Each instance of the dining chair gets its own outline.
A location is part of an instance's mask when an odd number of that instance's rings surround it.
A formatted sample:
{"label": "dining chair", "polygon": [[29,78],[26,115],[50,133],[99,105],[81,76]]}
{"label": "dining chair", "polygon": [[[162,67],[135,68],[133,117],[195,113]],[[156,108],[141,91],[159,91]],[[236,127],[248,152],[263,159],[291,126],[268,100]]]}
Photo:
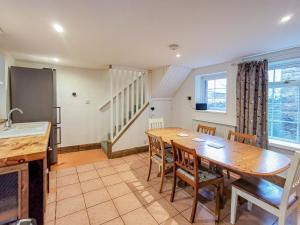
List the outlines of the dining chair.
{"label": "dining chair", "polygon": [[[244,134],[239,132],[235,132],[231,130],[229,130],[227,139],[246,144],[250,144],[251,145],[256,146],[256,136],[254,135],[248,134]],[[230,171],[227,170],[227,178],[230,179]]]}
{"label": "dining chair", "polygon": [[172,152],[173,154],[173,184],[171,196],[170,201],[172,202],[174,201],[177,177],[188,184],[192,186],[194,190],[193,205],[191,214],[190,218],[190,222],[193,224],[197,207],[198,197],[198,193],[199,189],[204,187],[213,185],[216,189],[215,195],[216,199],[216,205],[215,209],[216,215],[216,221],[219,222],[220,216],[220,202],[223,190],[223,184],[224,180],[222,175],[212,172],[205,168],[201,168],[198,161],[198,157],[196,153],[195,149],[190,149],[171,141],[173,150]]}
{"label": "dining chair", "polygon": [[251,204],[254,204],[258,206],[272,214],[278,217],[278,225],[286,225],[286,219],[293,210],[297,207],[298,201],[298,197],[296,194],[299,188],[300,180],[300,153],[295,151],[292,162],[287,174],[287,178],[285,184],[283,188],[274,184],[263,179],[257,179],[256,182],[249,182],[243,179],[242,178],[232,183],[231,215],[231,224],[235,224],[236,220],[236,215],[238,200],[239,196],[247,200],[249,205],[248,209],[251,210]]}
{"label": "dining chair", "polygon": [[171,148],[165,148],[164,143],[161,137],[159,137],[152,135],[148,134],[149,146],[149,168],[147,180],[148,182],[151,174],[152,162],[154,162],[159,165],[160,175],[161,179],[161,183],[159,193],[163,192],[162,191],[164,181],[164,177],[167,169],[172,167],[173,166],[173,162],[172,157]]}
{"label": "dining chair", "polygon": [[148,128],[151,129],[164,128],[164,119],[162,118],[149,118],[148,121]]}
{"label": "dining chair", "polygon": [[229,130],[227,139],[229,140],[233,140],[237,142],[248,144],[255,146],[256,146],[256,136],[254,135],[241,133],[239,132],[235,132],[231,130]]}
{"label": "dining chair", "polygon": [[215,136],[216,128],[217,127],[211,127],[199,124],[198,124],[197,128],[197,132],[198,132],[210,135]]}

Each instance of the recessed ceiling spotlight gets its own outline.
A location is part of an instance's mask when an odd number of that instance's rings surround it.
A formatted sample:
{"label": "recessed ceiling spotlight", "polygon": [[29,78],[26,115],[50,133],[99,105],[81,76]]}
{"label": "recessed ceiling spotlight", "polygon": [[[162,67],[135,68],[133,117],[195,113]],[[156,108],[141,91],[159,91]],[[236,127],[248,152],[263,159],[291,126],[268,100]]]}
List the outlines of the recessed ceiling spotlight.
{"label": "recessed ceiling spotlight", "polygon": [[61,25],[57,24],[53,24],[53,27],[56,32],[61,33],[64,31],[63,27]]}
{"label": "recessed ceiling spotlight", "polygon": [[176,58],[180,58],[181,56],[178,52],[176,55]]}
{"label": "recessed ceiling spotlight", "polygon": [[54,63],[55,62],[59,62],[59,59],[57,58],[53,58]]}
{"label": "recessed ceiling spotlight", "polygon": [[280,23],[285,23],[289,21],[292,17],[292,15],[285,15],[287,16],[283,16],[280,20]]}

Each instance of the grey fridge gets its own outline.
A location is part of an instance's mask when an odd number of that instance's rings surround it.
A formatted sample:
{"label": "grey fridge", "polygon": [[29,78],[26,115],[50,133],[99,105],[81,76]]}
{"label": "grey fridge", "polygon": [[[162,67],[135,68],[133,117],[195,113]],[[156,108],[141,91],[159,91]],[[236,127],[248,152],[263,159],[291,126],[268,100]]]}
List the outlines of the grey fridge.
{"label": "grey fridge", "polygon": [[17,107],[23,110],[23,114],[16,113],[12,115],[12,119],[13,123],[28,122],[48,121],[52,123],[48,152],[48,165],[53,164],[57,162],[57,148],[61,141],[61,108],[57,106],[56,99],[56,69],[46,68],[41,69],[11,66],[10,69],[10,107],[13,108]]}

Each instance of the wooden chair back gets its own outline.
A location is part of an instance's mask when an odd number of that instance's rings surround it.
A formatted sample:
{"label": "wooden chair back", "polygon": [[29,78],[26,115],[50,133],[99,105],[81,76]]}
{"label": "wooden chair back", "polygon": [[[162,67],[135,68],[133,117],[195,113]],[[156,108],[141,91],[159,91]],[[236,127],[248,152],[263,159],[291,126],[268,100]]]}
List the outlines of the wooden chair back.
{"label": "wooden chair back", "polygon": [[199,124],[197,128],[197,132],[199,132],[210,135],[215,136],[216,128],[217,127],[212,127],[206,126]]}
{"label": "wooden chair back", "polygon": [[288,204],[290,196],[294,194],[298,191],[299,191],[300,179],[300,152],[295,151],[290,167],[287,174],[287,178],[284,187],[284,189],[281,203],[280,207],[281,209],[283,205],[283,208],[288,206]]}
{"label": "wooden chair back", "polygon": [[229,140],[233,140],[237,142],[253,145],[255,146],[256,144],[256,137],[255,135],[245,134],[237,132],[236,132],[229,130],[228,137],[227,139]]}
{"label": "wooden chair back", "polygon": [[164,143],[161,137],[153,136],[155,135],[148,134],[149,146],[149,151],[150,157],[155,154],[160,155],[164,160]]}
{"label": "wooden chair back", "polygon": [[148,121],[149,129],[151,129],[164,128],[164,119],[162,118],[149,118]]}
{"label": "wooden chair back", "polygon": [[195,149],[193,149],[187,148],[179,144],[178,144],[172,140],[171,139],[173,157],[174,163],[174,168],[180,168],[189,174],[195,177],[195,180],[193,181],[198,181],[198,160],[197,155]]}

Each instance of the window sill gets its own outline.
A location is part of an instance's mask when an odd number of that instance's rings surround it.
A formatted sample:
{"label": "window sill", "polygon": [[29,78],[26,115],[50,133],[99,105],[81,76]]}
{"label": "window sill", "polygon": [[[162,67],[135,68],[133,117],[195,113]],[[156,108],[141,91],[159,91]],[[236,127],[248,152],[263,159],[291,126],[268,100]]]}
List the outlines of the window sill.
{"label": "window sill", "polygon": [[280,148],[285,150],[294,151],[300,151],[300,144],[298,144],[282,141],[271,139],[269,139],[269,145],[272,147]]}
{"label": "window sill", "polygon": [[228,112],[224,111],[212,110],[195,110],[195,111],[199,112],[212,113],[216,113],[225,114]]}

